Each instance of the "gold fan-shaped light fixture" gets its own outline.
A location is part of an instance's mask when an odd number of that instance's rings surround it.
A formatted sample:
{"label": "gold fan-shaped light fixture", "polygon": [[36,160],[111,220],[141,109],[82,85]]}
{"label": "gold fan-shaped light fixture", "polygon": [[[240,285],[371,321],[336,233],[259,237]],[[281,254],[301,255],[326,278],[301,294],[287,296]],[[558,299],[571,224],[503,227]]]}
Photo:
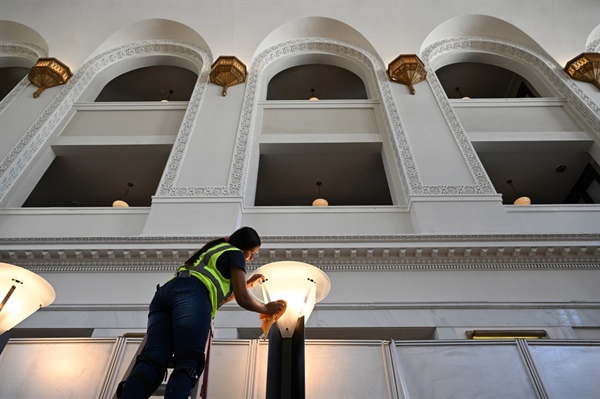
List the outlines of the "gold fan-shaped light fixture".
{"label": "gold fan-shaped light fixture", "polygon": [[234,56],[221,56],[212,64],[210,75],[210,82],[223,87],[222,95],[226,96],[229,87],[245,82],[246,76],[246,66]]}
{"label": "gold fan-shaped light fixture", "polygon": [[35,86],[39,89],[32,96],[36,99],[45,89],[64,84],[73,76],[69,68],[69,67],[55,58],[40,58],[31,69],[28,75],[28,80]]}
{"label": "gold fan-shaped light fixture", "polygon": [[593,84],[600,90],[600,53],[590,52],[588,53],[582,53],[568,62],[567,63],[564,69],[567,74],[573,79]]}
{"label": "gold fan-shaped light fixture", "polygon": [[408,86],[410,90],[410,93],[414,95],[416,92],[414,85],[418,84],[426,79],[427,73],[423,63],[416,54],[404,54],[399,56],[388,65],[388,75],[391,80]]}

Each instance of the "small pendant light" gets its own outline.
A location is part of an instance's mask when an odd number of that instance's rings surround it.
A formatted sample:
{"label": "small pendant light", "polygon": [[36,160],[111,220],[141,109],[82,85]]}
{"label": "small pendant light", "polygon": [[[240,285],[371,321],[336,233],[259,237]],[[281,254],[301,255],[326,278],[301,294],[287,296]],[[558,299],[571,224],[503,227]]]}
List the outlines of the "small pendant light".
{"label": "small pendant light", "polygon": [[128,187],[124,197],[123,196],[123,200],[117,200],[113,202],[112,207],[117,208],[125,208],[129,207],[128,203],[126,202],[125,201],[129,192],[129,191],[133,185],[133,183],[129,182],[127,183]]}
{"label": "small pendant light", "polygon": [[167,103],[169,102],[171,97],[174,92],[173,90],[169,90],[169,95],[165,98],[161,100],[161,103]]}
{"label": "small pendant light", "polygon": [[313,87],[311,90],[312,95],[310,99],[308,100],[313,101],[317,101],[320,99],[315,96],[315,90]]}
{"label": "small pendant light", "polygon": [[530,198],[526,196],[518,197],[519,194],[517,192],[513,185],[513,180],[508,178],[507,182],[512,188],[518,198],[514,201],[514,205],[529,205],[531,204],[531,200]]}
{"label": "small pendant light", "polygon": [[322,184],[321,180],[316,182],[318,189],[318,198],[313,201],[312,206],[328,206],[328,201],[322,198],[321,197],[321,193],[320,188]]}
{"label": "small pendant light", "polygon": [[460,88],[458,87],[454,88],[456,89],[454,90],[458,92],[458,93],[461,98],[461,99],[466,100],[471,98],[467,96],[463,96],[461,92],[460,93]]}

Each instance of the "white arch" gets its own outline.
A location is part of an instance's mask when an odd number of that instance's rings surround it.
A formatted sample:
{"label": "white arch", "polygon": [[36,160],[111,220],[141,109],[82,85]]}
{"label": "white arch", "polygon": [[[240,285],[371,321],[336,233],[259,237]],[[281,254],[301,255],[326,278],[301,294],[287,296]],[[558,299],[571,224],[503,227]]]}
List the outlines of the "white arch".
{"label": "white arch", "polygon": [[98,95],[108,83],[117,77],[133,70],[149,66],[159,65],[163,66],[167,65],[181,67],[200,75],[203,63],[192,59],[171,54],[154,53],[139,57],[128,59],[109,65],[96,73],[93,79],[76,101],[83,102],[93,102]]}
{"label": "white arch", "polygon": [[323,64],[335,66],[345,69],[353,73],[359,77],[365,85],[369,99],[378,98],[378,93],[373,86],[367,83],[373,80],[370,77],[370,71],[364,64],[358,63],[353,59],[334,54],[324,53],[295,53],[283,57],[276,62],[268,64],[261,73],[261,85],[258,96],[260,100],[265,100],[269,81],[280,72],[292,67],[309,64]]}
{"label": "white arch", "polygon": [[431,44],[422,51],[421,56],[428,73],[427,79],[442,110],[457,139],[461,143],[467,141],[466,137],[435,73],[433,68],[446,64],[449,58],[454,62],[467,59],[471,56],[493,57],[497,60],[505,59],[512,67],[519,65],[517,72],[529,79],[537,79],[538,85],[541,82],[557,95],[565,98],[573,109],[588,125],[593,132],[600,138],[600,107],[581,90],[563,70],[561,66],[544,53],[540,53],[534,49],[516,43],[485,37],[459,37],[439,41]]}
{"label": "white arch", "polygon": [[292,41],[301,38],[316,37],[327,38],[334,41],[338,41],[354,45],[367,51],[374,55],[377,54],[374,48],[366,38],[352,27],[340,21],[330,18],[313,16],[300,18],[287,23],[276,29],[267,36],[256,49],[254,56],[255,57],[268,49],[283,43]]}
{"label": "white arch", "polygon": [[304,38],[277,44],[265,50],[254,59],[249,69],[243,111],[239,127],[235,154],[237,177],[232,183],[237,192],[241,192],[249,162],[248,150],[251,146],[257,103],[266,86],[269,77],[273,75],[272,71],[276,71],[281,68],[276,66],[276,62],[285,62],[287,67],[291,56],[311,56],[315,54],[327,54],[331,57],[337,57],[344,68],[352,65],[360,70],[358,74],[365,79],[366,86],[377,92],[372,98],[379,98],[383,106],[383,117],[389,137],[396,164],[399,171],[405,198],[409,199],[411,195],[484,195],[495,194],[493,187],[487,178],[476,178],[486,174],[481,167],[481,173],[474,174],[476,182],[473,186],[427,186],[423,184],[415,164],[390,88],[390,84],[385,67],[380,59],[365,49],[351,44],[326,38]]}
{"label": "white arch", "polygon": [[23,24],[17,22],[5,20],[0,20],[0,35],[3,43],[12,42],[16,42],[27,43],[31,46],[39,50],[39,54],[48,55],[48,44],[38,32],[31,28]]}
{"label": "white arch", "polygon": [[446,39],[465,37],[486,37],[492,39],[514,43],[534,50],[540,53],[544,53],[543,48],[536,43],[533,39],[524,32],[515,26],[505,21],[495,17],[484,15],[472,14],[458,16],[450,19],[442,23],[432,30],[423,42],[421,48],[422,52],[433,44]]}
{"label": "white arch", "polygon": [[102,43],[89,58],[94,58],[99,54],[103,53],[112,49],[121,47],[132,43],[150,41],[156,41],[185,42],[201,50],[208,55],[212,60],[212,55],[208,45],[202,37],[194,30],[188,26],[176,21],[157,18],[138,21],[114,33]]}
{"label": "white arch", "polygon": [[73,76],[65,85],[43,113],[6,157],[2,161],[0,165],[0,201],[5,201],[8,193],[36,154],[44,147],[61,121],[67,116],[76,100],[84,93],[96,76],[102,76],[102,72],[122,62],[126,62],[140,58],[158,56],[169,56],[182,59],[184,64],[193,65],[200,72],[198,80],[194,89],[170,158],[158,188],[163,195],[174,195],[174,183],[181,159],[181,154],[185,151],[191,131],[197,117],[199,108],[209,76],[211,61],[209,54],[202,49],[189,43],[166,40],[156,40],[129,44],[103,52],[87,62],[75,72]]}

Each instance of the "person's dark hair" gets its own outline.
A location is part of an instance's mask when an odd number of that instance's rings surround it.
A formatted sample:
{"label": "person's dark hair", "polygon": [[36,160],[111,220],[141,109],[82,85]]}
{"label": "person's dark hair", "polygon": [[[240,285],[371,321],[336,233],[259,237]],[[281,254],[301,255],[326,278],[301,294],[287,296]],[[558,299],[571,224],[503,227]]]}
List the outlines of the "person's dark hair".
{"label": "person's dark hair", "polygon": [[200,249],[192,255],[189,259],[184,262],[185,265],[192,266],[198,259],[201,255],[213,247],[224,242],[228,242],[233,246],[241,250],[248,250],[257,247],[261,245],[260,235],[251,227],[242,227],[234,232],[228,237],[222,237],[211,241],[207,243]]}

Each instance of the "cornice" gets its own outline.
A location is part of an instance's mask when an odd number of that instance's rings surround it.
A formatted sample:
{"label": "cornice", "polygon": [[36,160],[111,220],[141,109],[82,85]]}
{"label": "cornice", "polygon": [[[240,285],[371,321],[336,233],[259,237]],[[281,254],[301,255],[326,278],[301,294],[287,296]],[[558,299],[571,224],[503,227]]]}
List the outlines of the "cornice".
{"label": "cornice", "polygon": [[[421,234],[392,234],[390,235],[326,235],[320,236],[316,235],[304,236],[289,235],[281,236],[260,236],[264,245],[282,243],[349,243],[366,242],[371,243],[394,242],[398,243],[417,242],[538,242],[556,241],[560,242],[583,241],[597,241],[600,245],[600,236],[595,234]],[[196,245],[217,238],[216,236],[202,236],[138,236],[106,237],[38,237],[0,238],[0,247],[7,245],[43,245],[100,244],[151,244],[192,244]]]}
{"label": "cornice", "polygon": [[[354,303],[348,302],[339,303],[329,302],[321,302],[316,305],[315,310],[326,311],[351,310],[355,311],[394,310],[422,310],[443,309],[495,310],[534,309],[590,309],[595,310],[600,308],[600,303],[596,302],[501,302],[438,302],[433,301],[429,302],[405,302],[401,303],[395,302]],[[92,311],[98,312],[105,311],[109,312],[120,311],[141,311],[147,314],[148,304],[114,304],[55,304],[39,309],[40,312],[75,311],[87,312]],[[218,312],[239,312],[244,310],[234,304],[226,304],[220,308]]]}
{"label": "cornice", "polygon": [[[426,235],[352,236],[267,236],[262,238],[263,244],[257,258],[249,265],[251,269],[273,261],[294,260],[309,263],[328,271],[483,270],[600,269],[600,242],[597,236],[589,234],[576,235]],[[40,272],[171,272],[193,253],[199,246],[215,237],[108,237],[104,238],[53,238],[0,239],[0,261],[19,265]]]}

